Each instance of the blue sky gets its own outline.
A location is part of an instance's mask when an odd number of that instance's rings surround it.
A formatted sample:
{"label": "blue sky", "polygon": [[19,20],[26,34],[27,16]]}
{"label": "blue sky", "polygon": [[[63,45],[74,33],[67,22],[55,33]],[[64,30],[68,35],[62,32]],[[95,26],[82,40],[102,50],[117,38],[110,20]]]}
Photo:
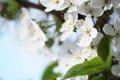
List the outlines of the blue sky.
{"label": "blue sky", "polygon": [[23,50],[22,49],[20,44],[21,44],[16,35],[15,35],[11,33],[7,32],[1,33],[0,31],[0,79],[5,80],[40,80],[41,77],[47,63],[47,61],[37,53],[28,53]]}

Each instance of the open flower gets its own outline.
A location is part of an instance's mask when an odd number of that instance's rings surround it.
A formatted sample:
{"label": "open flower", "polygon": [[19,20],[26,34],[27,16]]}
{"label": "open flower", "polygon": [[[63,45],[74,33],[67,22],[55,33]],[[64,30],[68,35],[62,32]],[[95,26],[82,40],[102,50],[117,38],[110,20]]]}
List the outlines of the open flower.
{"label": "open flower", "polygon": [[[58,66],[53,70],[56,72],[62,73],[60,74],[62,75],[58,78],[57,79],[57,80],[61,80],[67,71],[73,66],[77,64],[83,63],[85,59],[82,58],[81,55],[82,57],[81,52],[81,48],[75,45],[74,42],[72,42],[68,40],[69,41],[64,42],[60,49],[59,53],[57,54],[59,55],[58,62]],[[72,78],[66,79],[67,80],[88,80],[88,75],[84,76],[80,76]],[[66,45],[67,44],[69,45]]]}
{"label": "open flower", "polygon": [[70,5],[68,1],[69,0],[40,0],[40,3],[47,8],[44,10],[47,12],[54,10],[62,10],[69,6]]}
{"label": "open flower", "polygon": [[112,6],[116,8],[120,7],[119,6],[120,0],[90,0],[90,6],[94,7],[95,8],[102,8],[104,6],[106,7],[103,9],[107,10],[105,9],[111,9],[112,7]]}
{"label": "open flower", "polygon": [[93,58],[98,56],[97,53],[97,48],[98,44],[103,36],[103,33],[102,35],[99,31],[97,34],[97,37],[92,40],[91,44],[87,47],[82,49],[81,52],[81,58],[85,59],[90,60]]}
{"label": "open flower", "polygon": [[40,28],[38,24],[30,18],[29,14],[26,8],[22,8],[22,13],[20,17],[21,19],[21,25],[19,33],[19,36],[21,40],[30,46],[35,46],[39,48],[44,46],[45,45],[45,41],[46,41],[45,35],[41,29]]}
{"label": "open flower", "polygon": [[91,16],[92,15],[96,17],[100,16],[104,13],[103,12],[102,8],[97,8],[91,7],[89,3],[85,3],[87,4],[82,4],[82,5],[78,7],[78,11],[80,14],[87,15],[87,16],[90,15]]}
{"label": "open flower", "polygon": [[88,1],[90,0],[70,0],[71,6],[69,8],[67,12],[71,13],[72,12],[77,12],[78,8],[78,6],[79,6]]}
{"label": "open flower", "polygon": [[77,14],[75,13],[66,13],[65,16],[65,21],[62,25],[61,30],[60,28],[60,32],[62,32],[61,38],[60,36],[61,41],[63,41],[69,37],[72,33],[76,24],[77,18]]}
{"label": "open flower", "polygon": [[[87,16],[85,19],[85,20],[82,26],[80,25],[78,25],[76,26],[80,28],[81,35],[78,41],[77,45],[81,47],[87,47],[91,44],[93,37],[94,39],[97,35],[97,31],[94,27],[93,29],[93,23],[90,18],[90,17]],[[81,20],[80,21],[81,23]],[[82,19],[82,21],[83,21],[83,20]],[[78,21],[78,23],[79,23],[79,22]]]}
{"label": "open flower", "polygon": [[113,27],[109,24],[105,24],[103,28],[103,31],[108,35],[114,36],[113,37],[113,39],[116,45],[119,45],[120,44],[119,39],[120,41],[120,25],[119,27],[120,23],[119,19],[116,19],[114,23],[114,27]]}

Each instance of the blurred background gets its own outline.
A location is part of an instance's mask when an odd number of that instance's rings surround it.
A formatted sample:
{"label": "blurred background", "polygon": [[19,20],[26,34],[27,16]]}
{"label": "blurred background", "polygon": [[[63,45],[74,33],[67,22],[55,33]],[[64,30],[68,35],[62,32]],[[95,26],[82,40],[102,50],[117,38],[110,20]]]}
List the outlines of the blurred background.
{"label": "blurred background", "polygon": [[[16,20],[8,20],[1,17],[0,18],[0,80],[41,80],[42,74],[47,65],[47,64],[51,61],[45,58],[45,57],[40,55],[39,52],[38,52],[34,50],[31,51],[26,48],[26,50],[23,46],[21,41],[19,40],[17,32],[20,26],[19,27],[19,22],[16,18]],[[46,15],[41,11],[36,9],[30,8],[29,11],[31,17],[35,19],[37,20],[35,21],[41,21],[45,19],[46,17]],[[30,1],[38,4],[39,0],[30,0]],[[6,0],[0,0],[1,1],[8,1]],[[1,7],[1,3],[0,5]]]}

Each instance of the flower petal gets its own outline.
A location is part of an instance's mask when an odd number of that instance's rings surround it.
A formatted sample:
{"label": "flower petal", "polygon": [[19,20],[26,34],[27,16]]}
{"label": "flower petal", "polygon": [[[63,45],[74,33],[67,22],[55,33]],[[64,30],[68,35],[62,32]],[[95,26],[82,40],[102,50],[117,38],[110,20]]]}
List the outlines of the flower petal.
{"label": "flower petal", "polygon": [[114,27],[117,32],[120,33],[120,22],[117,18],[114,23]]}
{"label": "flower petal", "polygon": [[112,74],[116,76],[120,77],[120,65],[113,65],[111,69]]}
{"label": "flower petal", "polygon": [[90,38],[89,35],[82,35],[78,42],[79,43],[75,43],[80,47],[88,47],[90,44],[92,40],[91,36]]}
{"label": "flower petal", "polygon": [[97,29],[96,28],[92,28],[91,33],[90,31],[91,38],[95,38],[97,35]]}
{"label": "flower petal", "polygon": [[64,33],[60,36],[60,40],[63,41],[67,39],[72,33],[74,31],[65,31],[67,32],[62,32]]}
{"label": "flower petal", "polygon": [[76,28],[79,29],[80,29],[80,27],[84,24],[84,20],[82,19],[81,19],[77,21],[76,24]]}
{"label": "flower petal", "polygon": [[93,39],[93,44],[96,45],[97,45],[103,36],[103,34],[99,32],[97,32],[97,37]]}
{"label": "flower petal", "polygon": [[110,24],[105,24],[103,28],[103,31],[108,35],[109,35],[113,36],[115,33],[115,32],[113,28]]}
{"label": "flower petal", "polygon": [[100,7],[104,6],[104,1],[106,0],[90,0],[90,6],[94,8],[102,8]]}
{"label": "flower petal", "polygon": [[93,8],[93,14],[92,12],[93,16],[97,17],[102,15],[104,11],[103,10],[102,8]]}

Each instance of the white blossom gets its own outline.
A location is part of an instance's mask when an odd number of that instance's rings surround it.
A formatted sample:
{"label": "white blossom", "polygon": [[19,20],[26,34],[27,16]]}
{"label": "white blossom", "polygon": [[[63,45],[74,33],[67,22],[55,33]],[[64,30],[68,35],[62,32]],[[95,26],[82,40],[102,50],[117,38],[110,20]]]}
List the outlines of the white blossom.
{"label": "white blossom", "polygon": [[89,16],[87,15],[91,16],[92,15],[96,17],[100,16],[104,13],[103,12],[102,8],[97,8],[91,7],[89,3],[85,4],[82,4],[82,5],[78,7],[78,12],[81,14],[85,15]]}
{"label": "white blossom", "polygon": [[100,41],[103,36],[103,34],[99,32],[97,33],[97,37],[92,40],[91,44],[87,47],[86,48],[82,48],[80,55],[81,58],[85,60],[83,61],[87,60],[89,60],[93,59],[93,58],[98,56],[97,53],[97,47]]}
{"label": "white blossom", "polygon": [[47,8],[44,10],[47,12],[54,10],[62,10],[69,6],[70,5],[68,1],[69,0],[40,0],[40,3]]}
{"label": "white blossom", "polygon": [[[60,52],[58,55],[59,55],[58,62],[58,66],[53,70],[56,72],[62,73],[61,74],[61,76],[56,79],[58,80],[62,79],[66,72],[73,66],[77,64],[83,63],[85,60],[84,58],[83,60],[81,53],[81,49],[71,42],[67,41],[68,42],[64,43],[65,44],[61,47]],[[88,75],[84,76],[80,76],[72,78],[66,79],[67,80],[88,80]],[[65,52],[62,51],[64,47],[65,50],[63,50],[68,52],[63,53]],[[65,45],[68,44],[68,46]]]}
{"label": "white blossom", "polygon": [[95,8],[102,8],[104,5],[104,10],[111,9],[113,7],[118,8],[119,6],[120,0],[91,0],[90,2],[90,6],[94,7]]}
{"label": "white blossom", "polygon": [[79,5],[79,6],[88,1],[90,0],[70,0],[72,4]]}
{"label": "white blossom", "polygon": [[113,27],[109,24],[105,24],[103,28],[103,31],[107,34],[112,36],[115,35],[115,32]]}
{"label": "white blossom", "polygon": [[69,13],[74,12],[78,12],[78,6],[79,6],[88,1],[90,0],[70,0],[71,5],[70,6],[68,10],[66,11]]}
{"label": "white blossom", "polygon": [[[81,35],[77,44],[78,46],[83,47],[87,47],[91,44],[93,37],[94,39],[97,35],[97,31],[94,27],[93,29],[93,22],[92,22],[90,17],[86,17],[83,25],[82,26],[80,25],[81,26],[80,29]],[[77,24],[77,26],[78,26],[78,25]]]}
{"label": "white blossom", "polygon": [[62,34],[60,38],[61,41],[63,41],[69,37],[72,33],[76,24],[77,18],[77,14],[75,13],[66,13],[65,16],[65,21],[62,25],[61,30],[60,28],[60,32],[62,32]]}
{"label": "white blossom", "polygon": [[45,35],[41,29],[40,28],[38,24],[30,18],[29,14],[26,8],[22,8],[22,13],[20,17],[21,19],[21,24],[19,34],[20,39],[24,42],[30,46],[35,46],[39,48],[43,47],[45,44],[46,39]]}
{"label": "white blossom", "polygon": [[114,23],[114,27],[110,26],[112,25],[106,24],[104,25],[103,30],[107,35],[109,35],[113,36],[113,39],[116,45],[119,45],[120,44],[119,39],[120,41],[120,25],[119,27],[120,23],[119,19],[116,19]]}

